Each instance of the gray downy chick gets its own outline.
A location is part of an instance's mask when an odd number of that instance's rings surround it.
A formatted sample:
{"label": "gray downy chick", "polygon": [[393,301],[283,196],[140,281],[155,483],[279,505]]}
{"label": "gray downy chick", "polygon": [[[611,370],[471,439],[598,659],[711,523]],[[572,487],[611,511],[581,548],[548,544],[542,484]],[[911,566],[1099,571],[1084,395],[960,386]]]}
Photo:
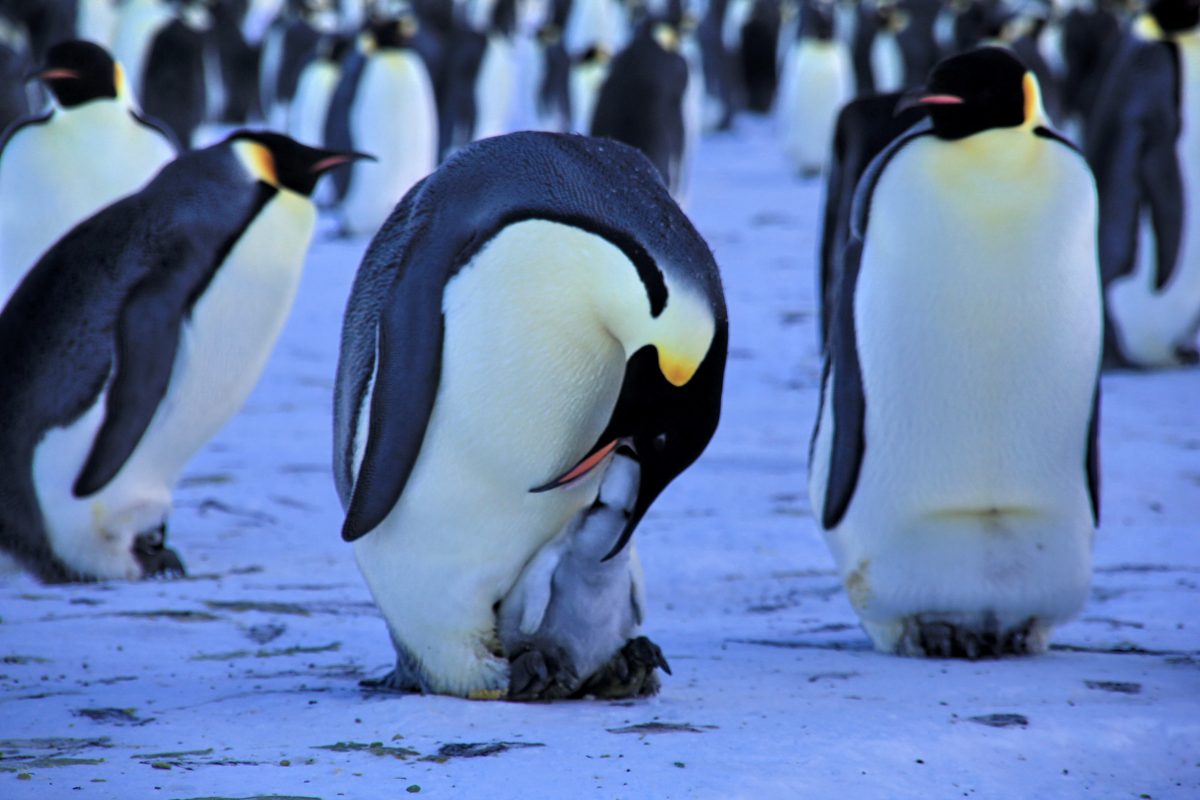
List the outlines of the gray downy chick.
{"label": "gray downy chick", "polygon": [[653,695],[659,687],[655,666],[671,673],[659,647],[639,634],[644,605],[642,568],[632,543],[608,561],[602,560],[615,544],[627,522],[637,496],[640,465],[632,458],[619,451],[608,467],[594,504],[576,515],[565,528],[533,557],[498,610],[498,628],[504,654],[511,661],[509,700],[545,700],[589,695],[607,698]]}

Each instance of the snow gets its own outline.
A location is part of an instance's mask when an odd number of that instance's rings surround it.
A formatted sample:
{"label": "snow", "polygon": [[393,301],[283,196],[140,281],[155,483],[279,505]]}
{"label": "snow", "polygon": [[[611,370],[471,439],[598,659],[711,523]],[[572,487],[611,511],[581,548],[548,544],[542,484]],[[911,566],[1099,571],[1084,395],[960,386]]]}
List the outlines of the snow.
{"label": "snow", "polygon": [[[177,493],[169,540],[190,568],[187,580],[46,587],[20,575],[0,584],[0,797],[225,798],[261,796],[374,798],[404,796],[524,798],[1025,797],[1188,798],[1200,791],[1200,370],[1105,376],[1102,439],[1104,524],[1096,540],[1093,596],[1080,618],[1059,630],[1047,656],[973,662],[903,659],[874,653],[857,625],[808,508],[805,460],[818,376],[813,295],[820,185],[793,178],[771,128],[742,119],[736,131],[702,141],[690,211],[722,267],[730,308],[732,340],[722,425],[705,455],[662,496],[637,532],[649,593],[648,635],[662,646],[674,670],[657,698],[634,702],[568,702],[530,705],[366,693],[357,682],[390,669],[392,646],[339,531],[342,518],[330,475],[331,395],[341,311],[366,241],[316,240],[293,314],[260,384],[244,409],[191,464]],[[508,743],[488,756],[459,744]]]}

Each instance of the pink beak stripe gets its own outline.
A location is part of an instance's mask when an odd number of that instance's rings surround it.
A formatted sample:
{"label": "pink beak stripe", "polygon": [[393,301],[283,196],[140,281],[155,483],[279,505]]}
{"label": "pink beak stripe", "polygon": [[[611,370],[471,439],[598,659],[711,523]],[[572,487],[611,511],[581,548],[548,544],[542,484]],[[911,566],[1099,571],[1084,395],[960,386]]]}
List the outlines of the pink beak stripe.
{"label": "pink beak stripe", "polygon": [[920,104],[937,105],[948,105],[963,104],[964,100],[962,98],[952,95],[938,94],[922,96],[919,100]]}
{"label": "pink beak stripe", "polygon": [[617,439],[605,445],[584,459],[563,475],[531,491],[538,492],[560,487],[579,479],[593,469],[618,446],[621,440]]}
{"label": "pink beak stripe", "polygon": [[352,160],[350,156],[342,155],[335,155],[324,158],[311,166],[310,171],[314,173],[318,173],[335,166],[348,162]]}
{"label": "pink beak stripe", "polygon": [[62,68],[53,68],[41,71],[36,75],[43,80],[68,79],[77,79],[81,77],[79,73],[73,70]]}

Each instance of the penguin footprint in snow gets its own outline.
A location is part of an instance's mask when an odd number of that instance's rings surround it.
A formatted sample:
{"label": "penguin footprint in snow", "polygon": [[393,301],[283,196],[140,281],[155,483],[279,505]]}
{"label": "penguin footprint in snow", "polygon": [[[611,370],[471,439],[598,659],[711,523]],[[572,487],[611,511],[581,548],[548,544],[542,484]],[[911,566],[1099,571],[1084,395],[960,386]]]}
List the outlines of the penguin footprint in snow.
{"label": "penguin footprint in snow", "polygon": [[660,649],[646,638],[637,635],[642,619],[642,577],[640,564],[632,547],[624,548],[609,560],[603,560],[621,536],[636,500],[640,467],[623,449],[613,456],[593,506],[583,510],[531,560],[499,610],[499,632],[504,651],[511,662],[509,700],[548,700],[592,694],[608,698],[653,695],[658,688],[655,666],[669,670]]}

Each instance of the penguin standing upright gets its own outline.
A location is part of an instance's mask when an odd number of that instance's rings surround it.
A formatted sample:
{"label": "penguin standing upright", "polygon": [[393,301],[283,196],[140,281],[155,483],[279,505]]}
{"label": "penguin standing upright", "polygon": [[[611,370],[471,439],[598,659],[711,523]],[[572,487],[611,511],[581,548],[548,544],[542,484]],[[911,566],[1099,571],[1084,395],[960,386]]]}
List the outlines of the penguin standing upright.
{"label": "penguin standing upright", "polygon": [[1106,295],[1106,362],[1111,366],[1160,367],[1198,363],[1197,338],[1200,325],[1200,0],[1157,0],[1138,26],[1142,33],[1131,41],[1113,66],[1087,129],[1087,151],[1100,188],[1102,228],[1100,257]]}
{"label": "penguin standing upright", "polygon": [[853,78],[849,52],[845,44],[835,36],[833,8],[827,0],[806,0],[803,5],[798,35],[784,59],[780,109],[785,151],[798,172],[805,177],[816,177],[825,165],[838,111],[853,93]]}
{"label": "penguin standing upright", "polygon": [[75,227],[41,258],[0,314],[0,417],[7,421],[0,433],[0,548],[44,580],[135,578],[183,569],[176,555],[163,547],[173,485],[188,459],[233,415],[254,386],[291,306],[317,214],[308,196],[322,171],[355,156],[308,148],[278,134],[239,131],[220,144],[180,157],[166,166],[143,190],[111,205]]}
{"label": "penguin standing upright", "polygon": [[851,603],[878,650],[908,655],[963,656],[1044,651],[1051,629],[1080,611],[1088,595],[1092,540],[1098,519],[1097,410],[1102,318],[1096,246],[1097,204],[1094,180],[1080,152],[1046,126],[1036,79],[1010,52],[990,46],[942,61],[909,101],[929,110],[931,122],[896,139],[873,163],[859,183],[852,240],[845,250],[823,370],[819,411],[810,452],[810,497]]}
{"label": "penguin standing upright", "polygon": [[52,46],[38,75],[54,95],[54,108],[43,116],[29,120],[12,130],[7,140],[0,144],[0,306],[43,252],[75,224],[120,197],[138,189],[175,155],[175,149],[165,132],[138,112],[121,68],[103,48],[91,42],[72,40]]}
{"label": "penguin standing upright", "polygon": [[206,75],[205,50],[205,32],[209,23],[207,15],[198,9],[195,13],[173,19],[158,30],[148,47],[141,79],[139,94],[143,107],[149,115],[162,121],[173,134],[184,150],[191,149],[194,133],[209,113],[209,79]]}
{"label": "penguin standing upright", "polygon": [[[396,670],[381,682],[395,689],[495,698],[509,691],[509,670],[497,634],[496,606],[508,596],[529,560],[593,503],[616,451],[637,458],[637,496],[607,556],[616,557],[659,492],[701,454],[717,425],[728,337],[724,298],[713,256],[642,155],[621,143],[561,134],[524,132],[482,140],[460,150],[406,196],[366,252],[347,305],[336,383],[334,473],[346,516],[343,529],[398,649]],[[555,611],[587,615],[575,626],[556,623],[554,638],[585,635],[594,615],[627,614],[628,596],[621,607]],[[608,585],[602,562],[594,562],[597,580]]]}
{"label": "penguin standing upright", "polygon": [[313,145],[321,143],[324,139],[325,124],[331,100],[339,79],[341,66],[353,46],[353,40],[347,37],[332,34],[322,37],[318,44],[316,55],[300,72],[295,91],[287,110],[287,134],[300,142]]}
{"label": "penguin standing upright", "polygon": [[407,190],[436,167],[438,143],[438,116],[427,66],[418,52],[410,47],[417,30],[417,20],[409,14],[395,20],[373,23],[363,38],[366,52],[349,56],[330,104],[325,131],[326,147],[342,150],[356,149],[377,154],[378,163],[354,164],[334,173],[339,203],[338,212],[343,235],[373,234]]}
{"label": "penguin standing upright", "polygon": [[124,65],[128,83],[140,96],[146,59],[151,45],[158,32],[175,18],[166,0],[125,0],[119,8],[113,39],[112,51],[115,59]]}
{"label": "penguin standing upright", "polygon": [[513,39],[516,25],[516,0],[478,0],[476,5],[479,10],[475,20],[476,28],[487,37],[473,85],[473,98],[475,110],[472,139],[484,138],[508,132],[516,90],[516,65]]}
{"label": "penguin standing upright", "polygon": [[590,135],[618,140],[639,148],[658,169],[664,181],[673,194],[680,188],[685,140],[683,105],[688,79],[688,64],[679,51],[679,34],[674,26],[664,21],[648,20],[642,24],[629,45],[614,58],[597,100],[591,123]]}

